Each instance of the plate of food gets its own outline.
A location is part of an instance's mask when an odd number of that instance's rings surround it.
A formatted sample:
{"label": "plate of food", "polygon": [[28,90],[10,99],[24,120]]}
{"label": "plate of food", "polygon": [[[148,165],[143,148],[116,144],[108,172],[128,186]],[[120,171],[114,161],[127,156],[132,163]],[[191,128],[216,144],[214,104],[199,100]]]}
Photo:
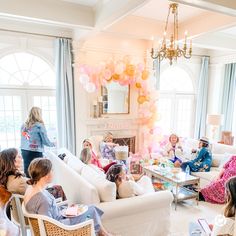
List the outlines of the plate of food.
{"label": "plate of food", "polygon": [[76,205],[73,205],[67,208],[62,210],[62,214],[63,216],[68,218],[72,217],[76,217],[83,214],[88,210],[88,206],[86,205],[78,204],[74,204]]}

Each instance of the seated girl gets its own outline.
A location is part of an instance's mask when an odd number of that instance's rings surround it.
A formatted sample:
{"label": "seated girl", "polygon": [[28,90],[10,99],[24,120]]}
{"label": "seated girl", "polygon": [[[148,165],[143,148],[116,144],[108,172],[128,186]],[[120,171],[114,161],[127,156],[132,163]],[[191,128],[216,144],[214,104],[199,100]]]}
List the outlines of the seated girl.
{"label": "seated girl", "polygon": [[[93,150],[92,144],[90,140],[89,139],[85,139],[83,142],[83,148],[87,148],[86,147],[90,148],[91,152],[91,159],[89,164],[92,164],[96,166],[102,170],[106,173],[111,165],[115,164],[117,162],[112,162],[102,167],[102,165],[99,159],[100,159]],[[84,160],[89,158],[86,157]],[[80,159],[83,161],[82,158]],[[86,165],[87,163],[84,162]]]}
{"label": "seated girl", "polygon": [[57,205],[55,199],[49,192],[45,190],[46,186],[51,182],[53,177],[52,168],[52,164],[50,160],[45,158],[35,158],[31,163],[28,170],[31,179],[27,181],[31,186],[27,188],[24,198],[24,202],[26,210],[30,213],[34,214],[38,214],[45,215],[61,222],[67,225],[72,225],[77,224],[84,221],[88,218],[92,218],[94,221],[95,230],[97,235],[102,236],[106,236],[111,235],[104,228],[101,223],[101,216],[103,213],[101,210],[94,206],[89,206],[87,211],[81,215],[72,218],[68,218],[62,215],[60,208]]}
{"label": "seated girl", "polygon": [[17,149],[13,148],[9,148],[9,149],[2,150],[0,153],[0,185],[4,186],[8,191],[13,193],[24,194],[26,190],[27,186],[26,182],[27,178],[26,179],[25,175],[19,170],[22,169],[23,164],[23,160],[21,155],[19,154]]}
{"label": "seated girl", "polygon": [[168,142],[164,148],[163,155],[169,157],[172,162],[174,163],[175,167],[179,167],[182,162],[181,158],[180,158],[183,154],[183,150],[182,146],[179,141],[179,137],[175,134],[171,134],[169,138],[169,144]]}
{"label": "seated girl", "polygon": [[[8,149],[2,150],[0,153],[0,185],[4,186],[6,189],[12,193],[15,193],[23,195],[25,192],[28,185],[26,184],[27,179],[24,174],[19,170],[21,170],[23,165],[23,161],[22,157],[16,148],[10,148]],[[63,201],[67,199],[64,192],[61,186],[57,185],[55,185],[50,188],[46,189],[50,192],[57,198],[61,197]]]}
{"label": "seated girl", "polygon": [[107,165],[103,167],[99,167],[102,165],[97,165],[96,166],[97,162],[93,162],[93,157],[91,149],[87,147],[88,148],[83,148],[82,152],[81,150],[80,159],[81,161],[86,164],[93,168],[94,170],[100,174],[106,173],[110,167],[111,166],[115,164],[116,164],[116,162],[112,162]]}
{"label": "seated girl", "polygon": [[199,150],[197,154],[196,158],[191,161],[188,161],[181,164],[181,168],[185,171],[187,167],[188,165],[189,167],[191,172],[206,172],[210,171],[211,166],[212,162],[212,155],[210,150],[209,149],[209,142],[208,138],[204,137],[202,137],[199,141]]}
{"label": "seated girl", "polygon": [[142,176],[136,183],[134,180],[131,176],[126,175],[125,169],[123,164],[116,164],[112,166],[111,166],[107,173],[107,179],[110,181],[115,183],[117,188],[117,198],[125,198],[132,197],[137,195],[141,195],[147,193],[154,192],[154,189],[150,178],[146,176]]}
{"label": "seated girl", "polygon": [[202,189],[201,189],[199,194],[200,200],[204,200],[204,201],[213,203],[224,204],[225,202],[225,184],[227,181],[229,179],[234,176],[236,176],[236,156],[232,156],[229,161],[225,164],[217,179],[212,181],[211,183]]}
{"label": "seated girl", "polygon": [[114,147],[120,145],[118,144],[113,143],[113,136],[111,132],[108,132],[105,136],[103,140],[100,144],[100,150],[103,158],[106,158],[112,161],[115,160],[115,154]]}

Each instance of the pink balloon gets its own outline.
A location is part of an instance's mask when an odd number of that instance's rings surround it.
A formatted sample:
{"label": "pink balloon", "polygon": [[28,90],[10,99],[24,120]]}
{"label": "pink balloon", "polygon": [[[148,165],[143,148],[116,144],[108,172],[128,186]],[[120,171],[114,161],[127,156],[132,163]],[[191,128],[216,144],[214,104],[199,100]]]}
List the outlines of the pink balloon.
{"label": "pink balloon", "polygon": [[90,78],[87,74],[81,74],[79,78],[79,79],[82,85],[83,84],[87,84],[89,82]]}
{"label": "pink balloon", "polygon": [[107,69],[105,70],[104,71],[104,77],[107,81],[108,80],[111,78],[111,71]]}
{"label": "pink balloon", "polygon": [[144,70],[144,65],[141,63],[140,62],[137,66],[137,67],[140,72]]}
{"label": "pink balloon", "polygon": [[88,93],[92,93],[95,92],[96,88],[95,84],[90,82],[85,85],[85,89]]}

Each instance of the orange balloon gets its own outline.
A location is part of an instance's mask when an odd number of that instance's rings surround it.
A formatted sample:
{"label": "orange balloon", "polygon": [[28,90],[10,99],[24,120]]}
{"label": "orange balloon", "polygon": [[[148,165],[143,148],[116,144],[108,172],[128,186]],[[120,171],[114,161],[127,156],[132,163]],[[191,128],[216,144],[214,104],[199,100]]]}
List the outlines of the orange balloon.
{"label": "orange balloon", "polygon": [[134,76],[135,72],[135,66],[131,64],[128,64],[126,68],[126,71],[125,71],[128,76]]}
{"label": "orange balloon", "polygon": [[136,88],[140,89],[142,87],[141,83],[137,82],[136,81],[135,87],[136,85]]}
{"label": "orange balloon", "polygon": [[146,100],[147,102],[147,100],[146,96],[141,95],[137,97],[139,98],[137,100],[139,104],[143,104]]}
{"label": "orange balloon", "polygon": [[149,72],[145,70],[142,72],[142,80],[147,80],[149,76]]}
{"label": "orange balloon", "polygon": [[120,75],[118,74],[113,74],[112,77],[113,80],[119,80],[120,79]]}

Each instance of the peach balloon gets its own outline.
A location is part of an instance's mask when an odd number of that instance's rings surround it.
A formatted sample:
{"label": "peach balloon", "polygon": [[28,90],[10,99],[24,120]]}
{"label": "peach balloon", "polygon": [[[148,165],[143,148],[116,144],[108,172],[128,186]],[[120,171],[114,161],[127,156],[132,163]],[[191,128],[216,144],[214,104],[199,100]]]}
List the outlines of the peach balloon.
{"label": "peach balloon", "polygon": [[147,100],[146,96],[140,95],[137,100],[139,104],[143,104],[146,100],[147,102]]}
{"label": "peach balloon", "polygon": [[135,72],[135,66],[130,64],[128,64],[126,68],[126,74],[129,76],[134,76]]}
{"label": "peach balloon", "polygon": [[149,72],[145,70],[142,72],[142,80],[147,80],[149,76]]}
{"label": "peach balloon", "polygon": [[136,88],[140,89],[142,87],[141,83],[137,82],[135,84]]}
{"label": "peach balloon", "polygon": [[112,77],[113,80],[119,80],[120,79],[120,75],[118,74],[113,74]]}

